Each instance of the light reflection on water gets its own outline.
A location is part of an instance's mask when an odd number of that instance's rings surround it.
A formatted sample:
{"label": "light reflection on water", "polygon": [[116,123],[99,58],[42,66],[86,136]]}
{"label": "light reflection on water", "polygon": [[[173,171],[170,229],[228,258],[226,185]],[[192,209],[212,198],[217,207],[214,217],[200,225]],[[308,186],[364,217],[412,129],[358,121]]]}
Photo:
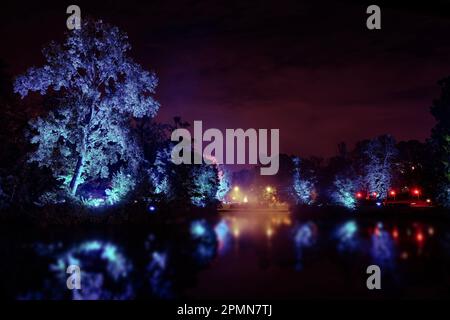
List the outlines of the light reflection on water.
{"label": "light reflection on water", "polygon": [[[25,299],[171,299],[179,297],[198,297],[234,294],[233,287],[227,289],[227,277],[244,280],[239,283],[245,294],[261,294],[258,283],[263,282],[269,285],[264,296],[270,297],[271,292],[280,292],[288,297],[308,296],[310,289],[301,287],[316,277],[322,280],[320,290],[327,292],[336,292],[336,296],[358,294],[365,284],[364,271],[369,264],[376,264],[381,267],[387,280],[392,282],[387,287],[398,291],[408,282],[410,273],[426,268],[430,270],[446,270],[440,263],[449,263],[450,241],[450,231],[440,232],[436,225],[423,222],[408,222],[382,221],[368,218],[334,219],[302,219],[287,212],[230,212],[211,217],[197,219],[175,226],[164,232],[157,227],[141,236],[140,232],[94,237],[90,235],[76,241],[64,236],[56,241],[34,241],[31,252],[23,249],[31,246],[25,243],[17,243],[16,256],[27,254],[26,261],[31,261],[40,267],[33,276],[32,288],[26,280],[9,293],[12,298]],[[66,289],[66,267],[72,264],[79,265],[82,271],[82,290],[71,291]],[[27,268],[21,264],[24,259],[18,259],[12,262],[11,270]],[[420,282],[442,289],[433,279],[422,278]],[[443,279],[449,279],[448,271],[444,271]],[[444,287],[450,285],[444,282],[440,285]],[[275,283],[269,279],[279,279]],[[362,274],[355,274],[355,269]]]}

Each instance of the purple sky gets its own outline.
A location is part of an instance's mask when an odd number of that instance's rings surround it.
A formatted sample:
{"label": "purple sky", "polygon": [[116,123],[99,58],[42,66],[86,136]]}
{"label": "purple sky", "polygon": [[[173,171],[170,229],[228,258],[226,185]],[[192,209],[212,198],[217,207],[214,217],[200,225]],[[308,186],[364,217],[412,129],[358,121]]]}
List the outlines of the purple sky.
{"label": "purple sky", "polygon": [[[158,120],[165,121],[177,115],[188,121],[203,120],[204,127],[231,128],[280,128],[281,151],[306,156],[312,155],[329,156],[335,153],[337,142],[345,141],[352,145],[355,141],[385,133],[392,133],[397,140],[412,139],[425,140],[435,122],[428,111],[433,99],[439,95],[438,80],[450,74],[450,19],[439,14],[440,9],[393,7],[382,6],[382,30],[372,31],[365,29],[366,7],[354,1],[329,2],[304,4],[299,1],[223,1],[151,1],[146,5],[134,0],[124,1],[105,1],[102,6],[79,2],[83,14],[99,17],[120,27],[129,34],[132,47],[132,56],[146,68],[154,70],[160,79],[157,96],[162,105]],[[65,30],[66,8],[69,2],[60,1],[53,5],[44,1],[28,6],[16,4],[4,10],[0,30],[2,41],[0,58],[8,64],[10,73],[24,72],[27,67],[42,63],[40,51],[44,44],[53,39],[61,39]]]}

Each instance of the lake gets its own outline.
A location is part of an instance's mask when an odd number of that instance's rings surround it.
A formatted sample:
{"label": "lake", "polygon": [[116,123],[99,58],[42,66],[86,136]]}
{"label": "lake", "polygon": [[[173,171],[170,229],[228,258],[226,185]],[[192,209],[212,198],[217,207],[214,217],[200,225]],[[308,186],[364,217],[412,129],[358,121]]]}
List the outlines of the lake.
{"label": "lake", "polygon": [[[193,219],[184,219],[176,223],[159,223],[149,226],[122,226],[62,228],[12,228],[2,225],[0,250],[2,282],[1,294],[7,299],[173,299],[177,298],[198,299],[257,299],[402,298],[427,298],[450,297],[450,229],[447,220],[428,217],[426,213],[420,215],[380,216],[354,214],[336,215],[331,212],[314,217],[280,211],[232,211],[209,214]],[[381,268],[381,290],[367,290],[367,266],[374,264]],[[69,274],[65,271],[70,264],[81,268],[81,290],[68,290],[66,283]]]}

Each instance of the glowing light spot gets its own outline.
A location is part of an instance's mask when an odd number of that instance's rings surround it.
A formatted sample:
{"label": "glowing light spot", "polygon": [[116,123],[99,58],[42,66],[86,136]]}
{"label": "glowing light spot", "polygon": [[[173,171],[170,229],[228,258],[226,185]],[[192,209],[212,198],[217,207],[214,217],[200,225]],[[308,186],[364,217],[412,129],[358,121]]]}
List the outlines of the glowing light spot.
{"label": "glowing light spot", "polygon": [[397,229],[394,229],[392,233],[392,235],[394,239],[398,239],[399,235],[399,233]]}
{"label": "glowing light spot", "polygon": [[224,241],[226,237],[229,233],[229,228],[225,220],[222,220],[215,226],[214,230],[219,241],[219,244],[224,242]]}
{"label": "glowing light spot", "polygon": [[361,194],[363,193],[360,192],[356,193],[356,197],[359,199],[361,199],[363,195]]}
{"label": "glowing light spot", "polygon": [[357,236],[358,226],[354,220],[350,220],[339,226],[335,232],[335,236],[338,242],[338,251],[351,251],[357,248],[359,242]]}
{"label": "glowing light spot", "polygon": [[248,199],[246,195],[243,200],[244,203],[248,203]]}
{"label": "glowing light spot", "polygon": [[269,186],[267,186],[266,189],[266,191],[270,193],[271,191],[272,193],[272,188]]}
{"label": "glowing light spot", "polygon": [[152,213],[156,211],[156,207],[154,205],[150,205],[148,208],[148,211]]}
{"label": "glowing light spot", "polygon": [[233,190],[236,192],[240,192],[238,191],[240,190],[238,186],[235,186]]}
{"label": "glowing light spot", "polygon": [[424,241],[424,237],[423,233],[419,231],[416,235],[416,240],[420,243],[422,243]]}
{"label": "glowing light spot", "polygon": [[204,221],[193,221],[191,224],[190,231],[193,236],[198,237],[205,235],[206,231],[205,224],[204,226]]}

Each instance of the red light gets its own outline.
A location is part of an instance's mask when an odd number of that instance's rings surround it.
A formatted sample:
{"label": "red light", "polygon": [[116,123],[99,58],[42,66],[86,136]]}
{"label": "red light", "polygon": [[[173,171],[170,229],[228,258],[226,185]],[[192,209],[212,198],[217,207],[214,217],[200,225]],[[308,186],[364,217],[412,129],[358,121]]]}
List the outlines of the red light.
{"label": "red light", "polygon": [[377,195],[377,192],[373,192],[372,195],[375,197],[377,197],[378,193]]}
{"label": "red light", "polygon": [[392,233],[393,238],[396,239],[399,237],[399,234],[397,229],[394,229]]}
{"label": "red light", "polygon": [[358,192],[356,195],[357,198],[362,198],[362,193]]}
{"label": "red light", "polygon": [[424,239],[424,237],[422,233],[420,232],[418,232],[416,236],[416,240],[419,242],[422,242]]}
{"label": "red light", "polygon": [[378,238],[381,234],[381,233],[378,227],[376,227],[374,231],[374,233]]}
{"label": "red light", "polygon": [[397,193],[393,190],[391,190],[390,193],[391,196],[395,196],[396,194]]}
{"label": "red light", "polygon": [[419,189],[414,189],[413,192],[413,194],[417,195],[421,194],[420,193]]}

